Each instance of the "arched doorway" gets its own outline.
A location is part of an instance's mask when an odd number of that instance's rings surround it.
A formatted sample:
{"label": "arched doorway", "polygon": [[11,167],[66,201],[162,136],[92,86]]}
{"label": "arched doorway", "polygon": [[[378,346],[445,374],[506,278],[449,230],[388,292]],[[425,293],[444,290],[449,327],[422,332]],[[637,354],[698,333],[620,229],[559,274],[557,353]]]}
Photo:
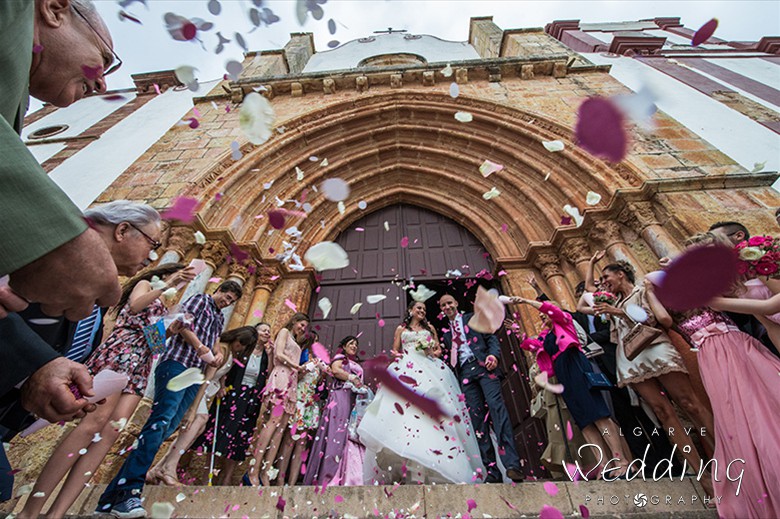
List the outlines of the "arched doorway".
{"label": "arched doorway", "polygon": [[[462,311],[471,311],[477,285],[500,289],[500,283],[492,277],[492,261],[483,245],[472,233],[448,218],[417,206],[398,204],[385,207],[356,221],[335,239],[349,255],[351,265],[343,269],[323,272],[318,290],[312,299],[309,314],[323,344],[335,347],[342,338],[348,335],[360,336],[361,358],[370,358],[391,348],[394,330],[402,320],[410,299],[406,288],[412,280],[418,287],[421,283],[440,294],[450,291],[458,300]],[[537,463],[545,441],[545,430],[540,421],[529,417],[530,392],[525,358],[517,349],[513,339],[502,332],[498,334],[502,349],[502,369],[506,375],[501,386],[515,434],[515,442],[528,474],[538,476],[544,472]],[[435,295],[426,302],[428,317],[438,332],[442,327]],[[326,297],[333,306],[325,318],[318,305]],[[384,295],[386,299],[374,304],[368,303],[367,296]]]}

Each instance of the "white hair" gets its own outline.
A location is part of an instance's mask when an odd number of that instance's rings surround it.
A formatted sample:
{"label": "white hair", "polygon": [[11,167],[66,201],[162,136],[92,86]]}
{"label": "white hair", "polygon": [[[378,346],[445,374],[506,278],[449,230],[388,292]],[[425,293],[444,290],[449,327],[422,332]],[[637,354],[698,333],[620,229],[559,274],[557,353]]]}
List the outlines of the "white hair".
{"label": "white hair", "polygon": [[107,26],[101,16],[98,12],[92,0],[71,0],[71,7],[76,9],[97,29],[99,29],[103,32],[110,38],[110,33]]}
{"label": "white hair", "polygon": [[84,212],[84,216],[97,224],[110,225],[117,225],[123,222],[128,222],[138,227],[142,227],[151,224],[159,224],[161,220],[160,214],[152,207],[146,204],[137,203],[126,200],[118,200],[106,204],[89,209]]}

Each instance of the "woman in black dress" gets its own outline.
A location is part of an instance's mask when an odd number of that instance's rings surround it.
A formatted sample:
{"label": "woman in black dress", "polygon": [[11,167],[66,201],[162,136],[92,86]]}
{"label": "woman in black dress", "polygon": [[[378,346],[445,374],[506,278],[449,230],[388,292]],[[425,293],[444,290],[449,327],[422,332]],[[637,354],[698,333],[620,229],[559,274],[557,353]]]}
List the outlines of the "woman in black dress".
{"label": "woman in black dress", "polygon": [[[253,351],[247,352],[245,356],[235,361],[233,366],[226,376],[224,395],[221,400],[219,419],[216,429],[216,441],[215,452],[223,458],[222,468],[217,479],[216,485],[230,485],[236,465],[244,460],[257,426],[261,408],[261,393],[266,383],[266,378],[273,365],[273,343],[271,339],[271,327],[266,323],[260,323],[255,326],[258,333],[258,341]],[[201,437],[200,444],[210,451],[214,442],[216,400],[210,411],[210,419],[206,431]]]}

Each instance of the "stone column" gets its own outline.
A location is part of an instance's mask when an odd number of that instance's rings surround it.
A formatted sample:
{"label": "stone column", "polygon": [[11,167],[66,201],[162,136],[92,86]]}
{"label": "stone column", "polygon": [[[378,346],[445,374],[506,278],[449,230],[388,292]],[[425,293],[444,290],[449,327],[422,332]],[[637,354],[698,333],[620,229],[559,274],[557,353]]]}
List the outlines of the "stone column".
{"label": "stone column", "polygon": [[644,275],[646,272],[631,250],[625,242],[620,231],[619,225],[616,221],[606,220],[604,221],[596,222],[589,233],[589,237],[598,244],[600,248],[606,250],[609,257],[612,261],[618,261],[623,260],[629,262],[635,269],[638,278]]}
{"label": "stone column", "polygon": [[250,272],[248,267],[242,264],[233,262],[229,264],[227,280],[231,280],[236,282],[244,289],[241,297],[236,303],[223,309],[222,312],[228,325],[225,329],[231,329],[235,327],[241,326],[243,322],[242,311],[236,313],[235,310],[240,306],[245,312],[245,308],[248,304],[249,296],[250,291],[246,290],[247,286],[247,282],[251,276]]}
{"label": "stone column", "polygon": [[580,281],[586,280],[589,261],[593,254],[590,248],[589,241],[585,238],[579,237],[576,237],[565,240],[560,252],[575,268],[580,277]]}
{"label": "stone column", "polygon": [[167,240],[166,251],[162,256],[158,264],[161,265],[179,262],[185,255],[195,242],[194,238],[194,234],[191,228],[187,227],[172,227]]}
{"label": "stone column", "polygon": [[223,262],[228,252],[227,248],[221,242],[215,241],[208,241],[203,247],[198,256],[206,262],[206,268],[193,279],[187,286],[182,296],[181,301],[185,301],[194,295],[201,294],[205,291],[208,281],[211,277],[217,266]]}
{"label": "stone column", "polygon": [[293,277],[286,277],[273,292],[267,306],[266,313],[264,320],[270,324],[275,331],[285,325],[294,312],[292,308],[288,306],[287,301],[291,302],[299,312],[308,312],[308,306],[311,295],[311,285],[308,276],[299,276]]}
{"label": "stone column", "polygon": [[640,234],[650,248],[658,258],[669,257],[673,257],[680,254],[683,250],[680,246],[669,234],[658,221],[656,218],[652,202],[648,201],[628,203],[626,207],[620,214],[619,219],[628,225],[636,232]]}
{"label": "stone column", "polygon": [[[534,270],[530,269],[516,268],[505,268],[506,275],[501,277],[502,287],[506,295],[519,296],[529,299],[536,299],[536,292],[526,281],[531,274],[537,274]],[[528,305],[508,305],[508,309],[513,317],[517,317],[522,328],[522,332],[529,336],[534,336],[538,334],[541,329],[541,323],[539,312]],[[521,350],[513,352],[516,359],[520,359],[521,352],[525,359],[526,366],[529,367],[535,362],[535,355],[529,352]]]}
{"label": "stone column", "polygon": [[279,283],[280,276],[277,269],[272,267],[259,267],[256,273],[254,289],[249,307],[244,316],[244,325],[254,325],[265,320],[265,312],[272,292],[275,290]]}
{"label": "stone column", "polygon": [[566,282],[565,277],[560,267],[559,258],[556,254],[550,253],[539,253],[537,257],[535,264],[549,288],[550,292],[547,296],[556,301],[566,309],[574,309],[575,305],[572,294]]}

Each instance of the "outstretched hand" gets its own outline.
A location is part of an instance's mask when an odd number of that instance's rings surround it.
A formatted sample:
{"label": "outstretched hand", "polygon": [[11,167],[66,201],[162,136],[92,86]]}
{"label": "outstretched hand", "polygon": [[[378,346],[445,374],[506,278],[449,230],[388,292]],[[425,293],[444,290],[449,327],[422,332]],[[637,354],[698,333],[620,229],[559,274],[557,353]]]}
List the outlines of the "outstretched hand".
{"label": "outstretched hand", "polygon": [[84,399],[94,395],[92,378],[85,366],[74,362],[63,357],[58,357],[47,363],[32,374],[22,386],[21,391],[21,403],[25,409],[50,422],[68,421],[85,416],[86,412],[93,412],[97,407]]}
{"label": "outstretched hand", "polygon": [[590,262],[595,264],[596,263],[604,258],[606,254],[606,250],[600,250],[595,252],[590,261]]}

